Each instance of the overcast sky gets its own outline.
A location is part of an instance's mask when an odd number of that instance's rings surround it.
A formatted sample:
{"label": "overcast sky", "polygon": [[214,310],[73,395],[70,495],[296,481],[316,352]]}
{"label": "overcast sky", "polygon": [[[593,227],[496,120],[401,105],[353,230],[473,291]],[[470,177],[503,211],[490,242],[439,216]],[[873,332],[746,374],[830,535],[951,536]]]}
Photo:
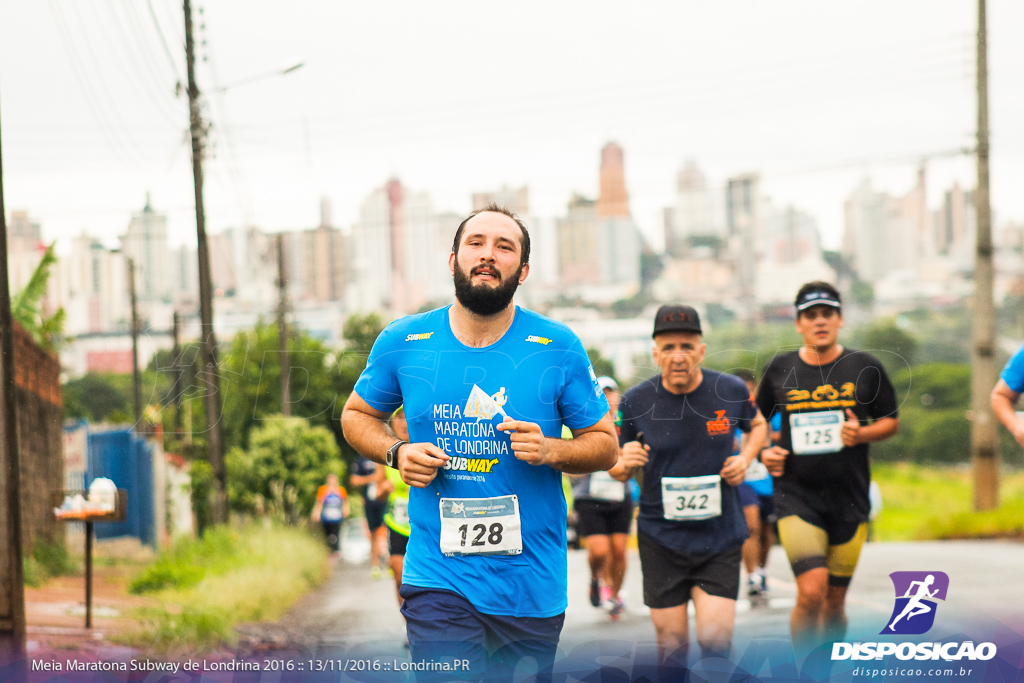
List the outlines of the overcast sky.
{"label": "overcast sky", "polygon": [[[471,192],[528,184],[536,217],[561,216],[573,191],[596,197],[600,147],[613,139],[625,149],[627,186],[635,219],[656,246],[661,246],[660,210],[674,201],[675,173],[690,158],[718,185],[735,173],[761,172],[768,196],[810,212],[818,219],[826,246],[839,246],[842,230],[842,203],[861,178],[898,195],[912,187],[919,158],[927,157],[932,208],[953,180],[973,187],[976,173],[973,157],[947,153],[973,145],[975,128],[974,49],[977,4],[966,0],[751,1],[575,2],[345,2],[221,0],[194,4],[200,58],[198,77],[213,127],[205,190],[209,231],[250,224],[272,231],[317,226],[321,195],[332,200],[334,225],[354,223],[365,195],[391,177],[432,196],[436,210],[469,211]],[[175,97],[175,82],[185,79],[182,6],[171,0],[39,0],[0,3],[0,108],[5,200],[8,211],[26,209],[43,224],[45,238],[61,240],[87,231],[113,244],[151,191],[154,208],[168,213],[173,242],[195,241],[186,97]],[[990,116],[992,131],[992,202],[998,219],[1024,220],[1024,4],[1016,0],[989,1]],[[299,61],[306,65],[295,72],[214,91]]]}

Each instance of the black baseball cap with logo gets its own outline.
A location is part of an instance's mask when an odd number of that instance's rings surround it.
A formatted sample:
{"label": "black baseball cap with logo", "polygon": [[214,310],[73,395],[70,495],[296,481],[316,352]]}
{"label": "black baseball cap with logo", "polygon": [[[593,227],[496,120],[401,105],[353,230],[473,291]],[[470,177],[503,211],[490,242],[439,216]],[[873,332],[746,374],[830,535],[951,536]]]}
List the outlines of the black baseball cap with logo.
{"label": "black baseball cap with logo", "polygon": [[797,298],[794,303],[798,314],[803,311],[814,306],[820,305],[833,307],[837,309],[841,309],[841,301],[838,292],[832,288],[812,288],[802,289],[798,294]]}
{"label": "black baseball cap with logo", "polygon": [[657,310],[652,337],[665,332],[686,332],[702,334],[702,330],[698,313],[694,308],[684,305],[663,305]]}

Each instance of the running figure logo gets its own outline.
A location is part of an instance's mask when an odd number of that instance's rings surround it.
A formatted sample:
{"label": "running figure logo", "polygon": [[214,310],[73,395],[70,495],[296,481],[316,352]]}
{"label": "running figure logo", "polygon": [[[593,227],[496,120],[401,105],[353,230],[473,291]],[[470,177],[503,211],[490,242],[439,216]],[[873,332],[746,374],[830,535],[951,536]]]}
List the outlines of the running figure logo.
{"label": "running figure logo", "polygon": [[949,583],[949,578],[945,573],[937,571],[917,572],[904,571],[890,573],[897,596],[892,614],[881,634],[891,634],[914,635],[926,633],[933,625],[937,606],[935,599],[945,601]]}
{"label": "running figure logo", "polygon": [[475,418],[478,422],[482,419],[489,420],[497,413],[508,419],[508,415],[503,408],[509,399],[505,393],[505,387],[501,387],[499,391],[493,395],[489,395],[478,386],[474,384],[463,412],[464,416]]}

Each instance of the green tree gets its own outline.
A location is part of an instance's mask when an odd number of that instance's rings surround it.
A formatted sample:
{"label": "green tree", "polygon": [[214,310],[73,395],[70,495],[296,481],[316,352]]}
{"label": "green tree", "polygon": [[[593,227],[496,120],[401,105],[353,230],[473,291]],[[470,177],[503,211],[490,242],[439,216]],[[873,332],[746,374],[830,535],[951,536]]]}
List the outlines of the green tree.
{"label": "green tree", "polygon": [[916,462],[967,462],[970,457],[970,424],[966,418],[970,403],[970,366],[933,363],[896,371],[892,377],[900,412],[900,429],[893,437],[871,446],[872,457],[881,460],[904,460]]}
{"label": "green tree", "polygon": [[62,388],[64,407],[64,415],[66,419],[84,419],[94,422],[127,420],[132,413],[131,399],[132,395],[132,376],[126,374],[90,372],[79,378],[67,381]]}
{"label": "green tree", "polygon": [[915,362],[918,343],[915,337],[900,327],[893,318],[885,318],[874,322],[866,329],[861,332],[858,348],[871,353],[877,357],[891,374],[899,372],[905,368],[913,366]]}
{"label": "green tree", "polygon": [[343,336],[345,340],[345,348],[336,354],[333,374],[335,391],[338,397],[334,418],[329,425],[332,430],[341,449],[343,459],[349,469],[357,454],[344,439],[341,431],[340,418],[341,410],[354,388],[359,376],[365,368],[367,359],[374,343],[384,327],[384,323],[377,313],[361,315],[356,314],[349,317],[343,328]]}
{"label": "green tree", "polygon": [[[247,449],[251,431],[269,416],[282,413],[281,370],[278,332],[275,325],[260,321],[253,330],[236,333],[221,362],[222,379],[221,383],[224,394],[223,414],[226,446]],[[304,331],[293,328],[289,344],[291,407],[291,415],[307,419],[313,425],[329,426],[334,417],[337,394],[332,376],[336,359],[327,347]]]}
{"label": "green tree", "polygon": [[854,302],[862,306],[868,307],[873,304],[875,296],[873,287],[870,283],[860,280],[855,280],[851,286],[851,296]]}
{"label": "green tree", "polygon": [[615,378],[615,371],[613,362],[605,357],[596,348],[587,348],[587,353],[596,375],[599,376],[606,376]]}
{"label": "green tree", "polygon": [[256,514],[273,513],[293,524],[312,509],[318,487],[323,484],[328,474],[333,473],[343,477],[346,470],[340,458],[340,451],[332,433],[323,426],[312,426],[309,421],[299,418],[288,418],[281,415],[267,415],[261,424],[252,431],[248,448],[233,447],[227,455],[226,462],[229,473],[229,500],[233,509]]}

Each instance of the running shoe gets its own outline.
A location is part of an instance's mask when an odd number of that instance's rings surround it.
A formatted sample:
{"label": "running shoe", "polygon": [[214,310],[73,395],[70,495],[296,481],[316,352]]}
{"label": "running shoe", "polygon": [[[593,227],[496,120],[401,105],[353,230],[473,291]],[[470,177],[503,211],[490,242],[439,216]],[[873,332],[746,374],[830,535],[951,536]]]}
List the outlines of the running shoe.
{"label": "running shoe", "polygon": [[382,574],[380,567],[375,565],[371,567],[371,575],[374,580],[381,580]]}
{"label": "running shoe", "polygon": [[596,578],[592,578],[590,583],[589,598],[591,605],[596,608],[601,606],[601,592],[599,583]]}
{"label": "running shoe", "polygon": [[608,604],[609,602],[608,612],[609,616],[613,621],[617,621],[625,611],[625,602],[620,598],[614,597],[609,599]]}
{"label": "running shoe", "polygon": [[602,585],[600,592],[600,604],[607,606],[612,598],[612,593],[610,587],[606,585]]}
{"label": "running shoe", "polygon": [[753,599],[760,597],[763,591],[761,580],[757,575],[748,575],[748,597]]}

